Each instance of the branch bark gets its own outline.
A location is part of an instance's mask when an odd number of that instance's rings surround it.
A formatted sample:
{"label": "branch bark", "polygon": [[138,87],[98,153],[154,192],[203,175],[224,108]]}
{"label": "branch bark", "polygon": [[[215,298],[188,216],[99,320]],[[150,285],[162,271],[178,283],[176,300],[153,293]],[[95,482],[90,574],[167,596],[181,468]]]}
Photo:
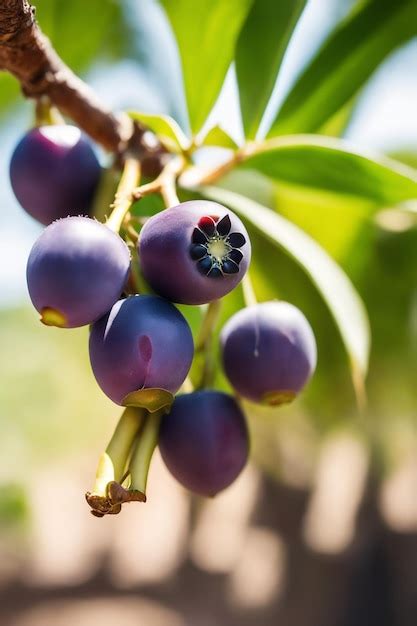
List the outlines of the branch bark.
{"label": "branch bark", "polygon": [[91,88],[74,74],[70,68],[62,61],[53,48],[49,40],[41,31],[35,20],[35,10],[27,0],[1,0],[0,15],[0,70],[7,70],[19,80],[25,97],[37,99],[45,95],[62,113],[70,118],[92,138],[106,149],[119,155],[129,152],[140,158],[146,155],[161,154],[165,151],[154,135],[139,123],[134,122],[125,114],[114,114],[101,103]]}

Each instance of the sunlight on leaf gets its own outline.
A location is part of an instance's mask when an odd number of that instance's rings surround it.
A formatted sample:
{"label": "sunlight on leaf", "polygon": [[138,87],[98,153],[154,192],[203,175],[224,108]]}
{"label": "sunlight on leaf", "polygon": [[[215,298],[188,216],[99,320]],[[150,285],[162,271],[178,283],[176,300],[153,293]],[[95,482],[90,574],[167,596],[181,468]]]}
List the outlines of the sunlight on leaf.
{"label": "sunlight on leaf", "polygon": [[228,69],[233,59],[235,43],[241,27],[245,19],[251,4],[251,0],[200,0],[191,5],[189,0],[161,0],[166,11],[176,37],[182,63],[184,84],[192,132],[198,132],[204,123],[219,94]]}
{"label": "sunlight on leaf", "polygon": [[349,196],[355,196],[371,200],[379,206],[392,205],[417,198],[417,171],[385,157],[371,155],[357,150],[347,142],[331,138],[312,135],[295,135],[265,141],[257,145],[249,156],[241,163],[240,168],[253,169],[278,182],[283,182],[308,188],[328,191]]}
{"label": "sunlight on leaf", "polygon": [[265,109],[275,84],[277,75],[293,31],[306,4],[306,0],[255,0],[253,5],[238,39],[235,59],[242,117],[246,136],[251,139],[255,137]]}
{"label": "sunlight on leaf", "polygon": [[229,149],[236,150],[238,147],[236,143],[224,129],[221,126],[217,125],[210,129],[207,133],[200,141],[202,146],[215,146]]}
{"label": "sunlight on leaf", "polygon": [[146,113],[134,111],[130,111],[129,114],[131,118],[143,123],[157,135],[166,148],[177,152],[187,148],[189,144],[189,141],[176,121],[168,115],[154,115]]}
{"label": "sunlight on leaf", "polygon": [[297,81],[287,96],[274,121],[268,135],[273,136],[298,132],[312,132],[317,130],[357,93],[378,66],[391,51],[417,34],[417,3],[413,0],[400,0],[396,3],[389,0],[373,0],[369,2],[362,2],[332,33]]}

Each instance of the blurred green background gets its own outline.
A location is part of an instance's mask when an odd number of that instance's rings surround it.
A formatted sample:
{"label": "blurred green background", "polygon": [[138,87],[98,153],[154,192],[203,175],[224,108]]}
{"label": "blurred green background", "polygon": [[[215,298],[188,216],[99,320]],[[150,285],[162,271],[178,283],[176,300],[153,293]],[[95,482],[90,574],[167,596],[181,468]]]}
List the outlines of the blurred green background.
{"label": "blurred green background", "polygon": [[[185,624],[195,626],[223,625],[348,626],[412,626],[417,614],[417,386],[417,224],[414,215],[383,202],[279,183],[253,171],[231,173],[221,184],[277,211],[313,237],[345,270],[367,306],[372,335],[366,411],[358,411],[346,354],[329,310],[303,271],[285,254],[250,228],[255,260],[251,274],[259,300],[282,298],[300,307],[311,322],[318,342],[318,370],[305,394],[291,406],[272,411],[247,406],[253,437],[253,463],[234,487],[210,504],[192,500],[169,478],[157,457],[152,469],[149,504],[113,520],[91,520],[82,493],[90,487],[97,459],[120,412],[96,387],[88,362],[87,329],[63,331],[42,327],[29,303],[24,276],[27,255],[41,228],[16,205],[8,181],[8,162],[16,141],[32,123],[33,105],[22,100],[16,80],[3,73],[0,77],[0,419],[0,552],[0,581],[4,623],[11,626],[112,623],[149,626]],[[187,130],[180,62],[168,20],[160,5],[152,0],[73,0],[37,0],[37,19],[63,59],[95,88],[100,97],[113,108],[170,114]],[[320,132],[344,137],[366,153],[389,154],[409,165],[417,165],[417,88],[414,77],[417,66],[417,43],[408,24],[391,23],[391,29],[405,28],[408,32],[367,81]],[[343,0],[309,0],[290,42],[263,126],[274,118],[275,110],[339,21],[362,4]],[[239,143],[243,137],[234,70],[230,70],[212,115]],[[222,321],[242,305],[242,292],[226,297]],[[200,158],[213,163],[218,152],[210,150]],[[365,42],[373,38],[372,24],[368,33],[359,33]],[[220,369],[216,384],[226,385]],[[343,60],[349,62],[349,41]],[[104,164],[109,158],[97,148]]]}

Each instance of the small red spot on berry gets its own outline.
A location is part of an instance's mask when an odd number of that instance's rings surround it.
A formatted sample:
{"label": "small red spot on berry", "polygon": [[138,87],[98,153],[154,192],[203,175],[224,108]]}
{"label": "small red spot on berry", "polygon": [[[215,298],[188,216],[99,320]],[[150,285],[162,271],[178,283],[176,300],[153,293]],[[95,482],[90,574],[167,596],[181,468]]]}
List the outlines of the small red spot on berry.
{"label": "small red spot on berry", "polygon": [[213,235],[215,231],[215,223],[212,217],[208,216],[204,216],[199,220],[198,225],[201,230],[209,236]]}

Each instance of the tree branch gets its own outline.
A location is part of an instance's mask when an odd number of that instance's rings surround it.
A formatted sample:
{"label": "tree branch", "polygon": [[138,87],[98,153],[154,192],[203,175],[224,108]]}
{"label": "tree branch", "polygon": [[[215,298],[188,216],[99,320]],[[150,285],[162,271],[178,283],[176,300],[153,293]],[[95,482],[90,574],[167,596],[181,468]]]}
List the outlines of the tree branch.
{"label": "tree branch", "polygon": [[36,98],[46,95],[61,112],[69,117],[92,138],[107,150],[120,155],[129,151],[139,158],[146,155],[161,154],[165,151],[154,135],[139,123],[134,122],[125,114],[116,115],[102,105],[91,88],[75,75],[71,70],[60,58],[54,50],[48,38],[42,33],[35,20],[35,10],[27,0],[1,0],[0,15],[0,69],[10,71],[20,82],[25,97]]}

